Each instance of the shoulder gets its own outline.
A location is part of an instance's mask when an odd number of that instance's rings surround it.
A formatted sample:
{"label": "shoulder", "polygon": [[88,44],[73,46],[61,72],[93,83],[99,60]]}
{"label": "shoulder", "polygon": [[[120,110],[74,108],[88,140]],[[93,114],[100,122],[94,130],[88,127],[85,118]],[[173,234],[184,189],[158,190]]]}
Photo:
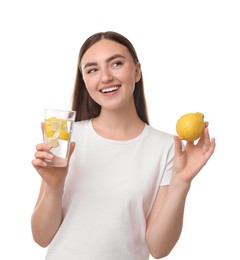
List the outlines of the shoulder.
{"label": "shoulder", "polygon": [[89,124],[90,124],[90,120],[82,120],[84,121],[80,121],[74,122],[73,129],[74,130],[80,131],[79,130],[88,128]]}
{"label": "shoulder", "polygon": [[161,143],[168,144],[166,143],[172,144],[174,143],[174,139],[172,134],[165,132],[159,130],[149,125],[148,128],[148,138],[150,138],[154,141],[160,141]]}
{"label": "shoulder", "polygon": [[147,128],[147,132],[144,137],[143,142],[144,148],[152,153],[158,154],[162,156],[173,152],[174,150],[175,144],[174,139],[172,134],[165,132],[159,130],[153,127],[148,125]]}
{"label": "shoulder", "polygon": [[81,120],[83,121],[78,121],[74,122],[74,127],[83,127],[87,126],[90,122],[90,120]]}
{"label": "shoulder", "polygon": [[84,121],[80,121],[74,122],[73,126],[72,135],[73,139],[80,135],[82,136],[84,133],[88,133],[89,131],[88,132],[90,121],[91,120],[82,120]]}

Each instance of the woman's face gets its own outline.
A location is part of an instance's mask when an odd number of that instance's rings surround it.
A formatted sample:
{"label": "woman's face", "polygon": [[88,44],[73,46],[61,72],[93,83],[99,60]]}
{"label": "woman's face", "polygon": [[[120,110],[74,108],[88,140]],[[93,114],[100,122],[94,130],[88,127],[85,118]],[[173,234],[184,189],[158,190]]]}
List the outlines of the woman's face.
{"label": "woman's face", "polygon": [[94,44],[87,50],[83,56],[80,64],[83,75],[83,79],[90,96],[97,103],[104,109],[114,110],[128,107],[134,103],[133,95],[135,83],[139,81],[141,77],[140,63],[135,64],[130,53],[126,47],[114,41],[104,39]]}

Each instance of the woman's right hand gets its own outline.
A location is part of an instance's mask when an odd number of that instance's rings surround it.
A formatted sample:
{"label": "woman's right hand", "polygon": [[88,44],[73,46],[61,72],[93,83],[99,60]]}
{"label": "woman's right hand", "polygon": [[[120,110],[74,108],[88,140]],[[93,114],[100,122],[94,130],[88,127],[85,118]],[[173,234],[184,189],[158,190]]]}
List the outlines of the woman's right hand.
{"label": "woman's right hand", "polygon": [[[51,147],[52,148],[49,144],[45,143],[41,143],[36,145],[35,159],[32,160],[32,164],[42,178],[43,180],[51,189],[56,190],[63,186],[64,184],[68,169],[68,165],[65,167],[56,167],[48,166],[45,160],[46,159],[52,159],[52,155],[50,151]],[[75,148],[75,144],[73,141],[70,146],[70,151],[69,160]]]}

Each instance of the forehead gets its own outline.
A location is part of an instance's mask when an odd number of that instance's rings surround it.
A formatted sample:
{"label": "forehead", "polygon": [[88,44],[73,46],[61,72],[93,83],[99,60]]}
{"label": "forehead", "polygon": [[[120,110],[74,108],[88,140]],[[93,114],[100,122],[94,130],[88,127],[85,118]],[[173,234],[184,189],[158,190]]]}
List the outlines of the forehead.
{"label": "forehead", "polygon": [[105,60],[114,55],[119,54],[127,58],[127,57],[131,57],[129,50],[123,45],[117,42],[110,40],[106,39],[102,39],[104,40],[101,40],[92,45],[85,53],[82,58],[81,63],[83,64],[87,62],[91,62],[101,60]]}

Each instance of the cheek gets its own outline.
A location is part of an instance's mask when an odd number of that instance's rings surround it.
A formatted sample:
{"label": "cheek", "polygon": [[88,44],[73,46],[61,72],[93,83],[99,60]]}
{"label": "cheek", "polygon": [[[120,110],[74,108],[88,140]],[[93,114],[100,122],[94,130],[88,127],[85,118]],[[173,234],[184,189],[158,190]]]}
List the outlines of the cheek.
{"label": "cheek", "polygon": [[117,71],[114,76],[115,76],[115,78],[121,79],[123,81],[128,84],[133,84],[131,83],[135,82],[135,74],[132,69],[131,67],[129,67],[125,68],[125,69],[121,71]]}
{"label": "cheek", "polygon": [[127,81],[130,87],[135,88],[136,78],[136,77],[135,73],[130,73],[132,74],[128,74],[127,78],[126,76],[126,81]]}
{"label": "cheek", "polygon": [[134,67],[130,67],[128,71],[128,74],[126,71],[127,78],[130,83],[131,81],[134,86],[137,81],[138,75],[136,71],[136,68]]}

